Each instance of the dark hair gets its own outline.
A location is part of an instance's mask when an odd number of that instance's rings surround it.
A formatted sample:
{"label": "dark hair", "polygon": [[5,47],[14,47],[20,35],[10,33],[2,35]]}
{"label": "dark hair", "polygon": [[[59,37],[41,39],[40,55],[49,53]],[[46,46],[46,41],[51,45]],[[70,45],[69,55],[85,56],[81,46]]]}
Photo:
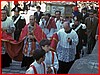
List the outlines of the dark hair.
{"label": "dark hair", "polygon": [[46,39],[42,39],[44,40],[41,40],[39,44],[40,46],[41,47],[46,45],[50,45],[50,40]]}
{"label": "dark hair", "polygon": [[33,58],[37,61],[44,56],[45,56],[45,51],[40,48],[35,50],[34,50],[33,54]]}
{"label": "dark hair", "polygon": [[87,8],[82,8],[82,10],[86,10],[87,12]]}
{"label": "dark hair", "polygon": [[35,8],[39,8],[42,9],[40,8],[42,7],[38,6]]}
{"label": "dark hair", "polygon": [[90,15],[90,13],[94,13],[94,10],[90,10],[89,13]]}
{"label": "dark hair", "polygon": [[51,17],[51,14],[50,13],[46,13],[45,16]]}
{"label": "dark hair", "polygon": [[56,11],[55,12],[56,15],[56,12],[60,12],[58,13],[61,14],[61,11]]}

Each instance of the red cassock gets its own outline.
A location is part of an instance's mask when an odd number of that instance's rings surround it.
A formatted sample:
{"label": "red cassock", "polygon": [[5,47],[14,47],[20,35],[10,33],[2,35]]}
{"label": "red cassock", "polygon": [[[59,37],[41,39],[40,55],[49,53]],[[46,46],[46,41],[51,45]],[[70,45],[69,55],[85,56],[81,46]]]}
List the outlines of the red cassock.
{"label": "red cassock", "polygon": [[59,39],[58,41],[58,37],[57,33],[54,33],[51,39],[50,50],[52,51],[56,51],[56,49]]}
{"label": "red cassock", "polygon": [[[8,34],[5,33],[7,32],[2,32],[1,41],[4,41],[5,43],[5,47],[6,45],[7,52],[12,59],[14,60],[21,61],[22,59],[22,51],[25,37],[27,36],[28,30],[28,25],[30,24],[27,24],[23,29],[22,31],[18,42],[12,38],[12,36]],[[46,38],[46,35],[45,34],[40,27],[36,24],[35,23],[33,32],[35,39],[38,41],[36,42],[40,42],[42,39]]]}

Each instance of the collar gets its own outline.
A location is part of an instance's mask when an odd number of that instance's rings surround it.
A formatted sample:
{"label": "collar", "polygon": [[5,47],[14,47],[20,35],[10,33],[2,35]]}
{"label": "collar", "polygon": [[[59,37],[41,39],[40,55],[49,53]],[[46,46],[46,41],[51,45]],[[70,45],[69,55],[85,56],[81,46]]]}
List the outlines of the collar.
{"label": "collar", "polygon": [[71,28],[69,31],[65,31],[66,33],[70,33],[72,30]]}

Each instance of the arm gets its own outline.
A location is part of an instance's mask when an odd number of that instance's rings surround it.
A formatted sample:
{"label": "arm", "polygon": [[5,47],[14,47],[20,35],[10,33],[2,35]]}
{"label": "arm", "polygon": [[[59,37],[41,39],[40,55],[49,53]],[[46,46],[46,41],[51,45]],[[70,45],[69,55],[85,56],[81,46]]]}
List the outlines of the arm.
{"label": "arm", "polygon": [[30,67],[26,72],[26,74],[34,74],[34,71],[32,67]]}
{"label": "arm", "polygon": [[54,53],[54,60],[53,67],[51,67],[51,68],[53,72],[54,74],[56,70],[56,74],[57,73],[59,66],[57,57],[55,51]]}
{"label": "arm", "polygon": [[74,34],[72,41],[73,46],[74,45],[77,45],[78,43],[78,36],[76,32],[72,33]]}

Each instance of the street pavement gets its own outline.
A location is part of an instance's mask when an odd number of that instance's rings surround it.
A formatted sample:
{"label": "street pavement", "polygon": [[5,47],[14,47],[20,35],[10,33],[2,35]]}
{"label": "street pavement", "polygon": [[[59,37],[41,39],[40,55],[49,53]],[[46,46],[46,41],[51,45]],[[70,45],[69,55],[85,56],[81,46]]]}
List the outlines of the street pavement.
{"label": "street pavement", "polygon": [[87,56],[82,58],[75,61],[71,68],[69,72],[69,74],[98,74],[99,72],[99,66],[98,55],[99,57],[98,50],[98,41],[97,41],[95,46],[92,52],[92,53]]}
{"label": "street pavement", "polygon": [[8,67],[2,68],[2,74],[24,74],[25,72],[25,68],[21,68],[21,62],[12,60],[12,64],[11,62],[10,67]]}

